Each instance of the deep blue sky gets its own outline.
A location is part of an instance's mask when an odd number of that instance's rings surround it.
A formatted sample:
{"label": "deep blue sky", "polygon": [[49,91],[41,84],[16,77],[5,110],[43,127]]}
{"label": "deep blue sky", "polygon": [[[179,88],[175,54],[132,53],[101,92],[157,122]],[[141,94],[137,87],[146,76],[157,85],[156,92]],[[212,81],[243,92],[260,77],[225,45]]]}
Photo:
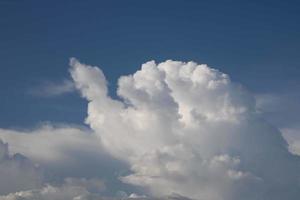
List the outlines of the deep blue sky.
{"label": "deep blue sky", "polygon": [[184,0],[178,1],[172,0],[148,1],[144,0],[95,1],[86,0],[64,1],[48,1],[0,0],[0,124],[1,128],[16,127],[30,127],[44,121],[72,123],[82,123],[86,112],[86,103],[75,94],[67,94],[62,96],[47,98],[34,96],[28,93],[29,90],[46,81],[58,82],[69,77],[68,70],[68,59],[74,56],[83,62],[101,67],[110,83],[111,93],[114,93],[115,83],[120,75],[132,73],[138,69],[142,63],[152,59],[159,61],[170,59],[187,61],[192,60],[201,63],[206,63],[230,75],[234,81],[238,81],[255,93],[278,93],[286,91],[298,92],[300,79],[300,1],[208,1]]}

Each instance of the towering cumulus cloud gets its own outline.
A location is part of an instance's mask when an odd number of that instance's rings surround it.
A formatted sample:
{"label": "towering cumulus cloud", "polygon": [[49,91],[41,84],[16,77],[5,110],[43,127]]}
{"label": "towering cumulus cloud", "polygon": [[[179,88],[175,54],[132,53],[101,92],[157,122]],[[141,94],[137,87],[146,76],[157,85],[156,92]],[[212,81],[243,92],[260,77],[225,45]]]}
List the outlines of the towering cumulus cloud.
{"label": "towering cumulus cloud", "polygon": [[176,194],[191,198],[207,200],[258,200],[267,199],[278,200],[287,199],[291,200],[299,198],[300,194],[299,178],[300,172],[299,158],[288,151],[287,144],[278,130],[265,122],[255,111],[255,101],[252,95],[239,85],[232,82],[227,75],[205,65],[189,62],[168,61],[157,64],[153,61],[143,64],[140,70],[132,75],[122,76],[119,80],[117,93],[123,100],[115,100],[108,96],[107,85],[105,77],[99,68],[86,65],[73,58],[70,62],[70,71],[76,87],[89,102],[86,122],[96,132],[104,146],[113,156],[128,163],[131,168],[131,174],[120,178],[124,182],[144,187],[152,196],[161,196]]}

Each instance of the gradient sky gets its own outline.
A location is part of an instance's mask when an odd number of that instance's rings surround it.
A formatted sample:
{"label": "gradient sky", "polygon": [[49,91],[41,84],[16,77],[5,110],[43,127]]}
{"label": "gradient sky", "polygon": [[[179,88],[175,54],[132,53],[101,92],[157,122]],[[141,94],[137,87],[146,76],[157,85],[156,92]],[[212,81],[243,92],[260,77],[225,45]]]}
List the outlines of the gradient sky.
{"label": "gradient sky", "polygon": [[68,62],[70,57],[74,56],[85,62],[101,67],[109,80],[110,87],[114,88],[118,77],[123,74],[129,74],[139,68],[141,63],[150,60],[162,61],[168,59],[189,61],[193,60],[200,63],[206,63],[226,73],[230,74],[232,79],[241,83],[256,93],[267,93],[282,92],[292,90],[299,93],[300,59],[300,25],[300,3],[296,1],[182,1],[63,1],[44,1],[0,0],[0,52],[1,62],[0,85],[1,94],[0,103],[0,127],[30,127],[42,121],[81,123],[85,115],[85,107],[78,95],[70,94],[52,98],[41,98],[30,94],[30,90],[45,82],[59,82],[63,79],[68,78]]}
{"label": "gradient sky", "polygon": [[[6,171],[12,169],[11,186],[0,180],[0,196],[49,184],[60,185],[62,189],[77,186],[102,188],[103,179],[109,192],[114,195],[120,190],[128,192],[143,191],[160,194],[179,189],[178,193],[191,197],[205,196],[207,182],[211,183],[207,188],[214,188],[217,194],[225,195],[222,199],[239,199],[242,194],[250,199],[257,193],[259,198],[266,194],[279,199],[298,199],[300,190],[295,183],[299,183],[300,149],[300,54],[300,2],[291,0],[286,1],[268,0],[250,1],[150,0],[107,1],[85,0],[46,1],[30,0],[0,0],[0,176],[7,175]],[[179,71],[174,65],[185,67],[184,63],[163,62],[169,59],[186,62],[191,61],[211,67],[197,66],[198,74],[186,78],[188,84],[181,86],[183,77],[171,77]],[[163,169],[172,158],[187,182],[183,184],[176,174],[172,177],[172,169],[166,173]],[[121,98],[116,95],[117,83],[120,76],[134,74],[142,64],[152,60],[161,63],[158,68],[154,63],[147,63],[145,68],[136,74],[135,81],[129,76],[121,80],[119,91]],[[37,162],[46,172],[46,180],[39,180],[40,171],[35,171]],[[144,183],[157,175],[167,182],[153,182],[150,186]],[[227,189],[228,178],[243,180],[236,185],[233,180],[231,189]],[[106,87],[101,69],[106,77],[109,96],[105,94]],[[230,76],[232,83],[226,76],[210,68],[215,68]],[[212,88],[202,86],[212,82],[216,85]],[[246,90],[240,89],[235,83],[245,86]],[[214,198],[214,192],[208,192],[208,197]],[[193,128],[183,129],[182,123]],[[88,67],[97,65],[100,69]],[[24,163],[25,156],[30,159]],[[147,99],[149,90],[151,98]],[[83,123],[88,116],[87,124]],[[274,160],[271,155],[277,155]]]}

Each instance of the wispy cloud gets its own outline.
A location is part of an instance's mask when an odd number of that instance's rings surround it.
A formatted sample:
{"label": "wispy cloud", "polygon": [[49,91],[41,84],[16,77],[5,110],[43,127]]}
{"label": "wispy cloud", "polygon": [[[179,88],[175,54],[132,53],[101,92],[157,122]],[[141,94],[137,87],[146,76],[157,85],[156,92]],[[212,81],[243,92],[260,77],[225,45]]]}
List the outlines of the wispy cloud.
{"label": "wispy cloud", "polygon": [[276,125],[281,131],[283,136],[288,143],[289,147],[289,151],[294,154],[300,155],[300,120],[299,116],[300,108],[300,94],[296,92],[300,88],[291,88],[291,89],[281,92],[265,94],[260,94],[256,95],[256,106],[258,111],[262,116],[263,118],[267,120],[271,123]]}
{"label": "wispy cloud", "polygon": [[294,91],[299,91],[300,88],[291,88],[283,92],[272,93],[264,94],[258,94],[255,96],[256,100],[256,106],[258,110],[263,116],[266,119],[280,128],[292,128],[299,127],[299,122],[300,103],[299,105],[300,99],[300,94]]}
{"label": "wispy cloud", "polygon": [[70,93],[76,90],[75,89],[73,82],[69,80],[64,80],[60,82],[53,82],[47,81],[42,83],[42,84],[32,88],[28,90],[28,93],[35,96],[44,97],[51,97],[58,96],[69,93]]}

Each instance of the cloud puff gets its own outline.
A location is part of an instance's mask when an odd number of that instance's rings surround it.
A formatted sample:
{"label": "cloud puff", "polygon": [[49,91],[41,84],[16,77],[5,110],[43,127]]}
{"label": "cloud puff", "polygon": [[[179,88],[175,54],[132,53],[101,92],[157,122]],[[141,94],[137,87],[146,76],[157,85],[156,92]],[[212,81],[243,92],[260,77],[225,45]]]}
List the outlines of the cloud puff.
{"label": "cloud puff", "polygon": [[106,79],[102,72],[99,68],[83,64],[72,57],[70,71],[76,87],[88,101],[88,115],[85,121],[98,135],[103,145],[112,155],[128,163],[131,167],[132,173],[121,178],[124,182],[142,186],[155,196],[164,196],[174,193],[196,199],[225,200],[296,199],[300,197],[299,176],[299,157],[291,154],[287,148],[287,144],[278,130],[264,121],[257,112],[254,97],[241,86],[232,82],[228,75],[210,67],[192,62],[187,63],[170,60],[157,64],[153,61],[143,64],[140,70],[131,75],[123,76],[119,79],[117,93],[123,100],[115,100],[108,96]]}
{"label": "cloud puff", "polygon": [[42,183],[42,179],[43,179],[41,170],[37,166],[24,156],[22,154],[18,154],[10,155],[9,153],[8,144],[0,140],[0,178],[1,176],[0,183],[0,195],[18,191],[23,190],[31,189],[40,187]]}
{"label": "cloud puff", "polygon": [[62,95],[68,93],[75,91],[75,88],[73,82],[69,80],[64,80],[62,81],[57,83],[55,82],[45,82],[39,86],[32,88],[29,91],[29,93],[35,96],[44,97],[49,97]]}

